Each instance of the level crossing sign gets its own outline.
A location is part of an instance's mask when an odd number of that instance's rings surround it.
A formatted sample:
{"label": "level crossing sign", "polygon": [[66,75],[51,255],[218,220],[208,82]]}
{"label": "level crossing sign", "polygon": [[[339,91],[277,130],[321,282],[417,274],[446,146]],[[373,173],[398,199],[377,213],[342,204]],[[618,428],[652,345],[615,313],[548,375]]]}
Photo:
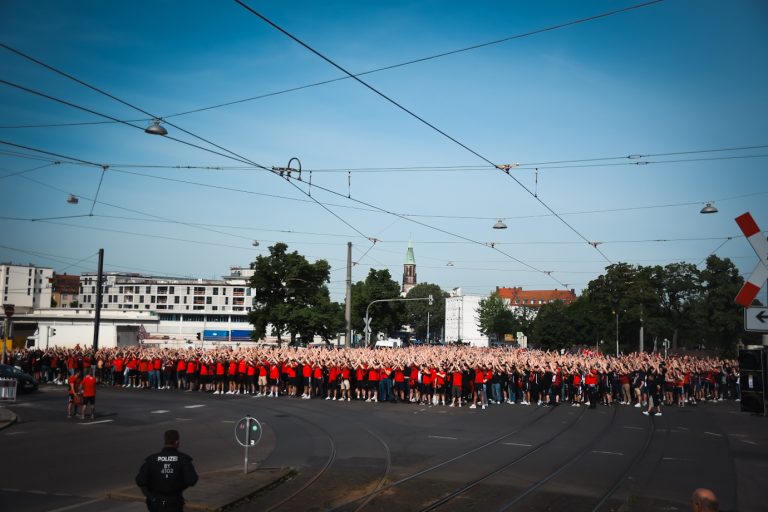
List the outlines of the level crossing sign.
{"label": "level crossing sign", "polygon": [[746,308],[749,308],[760,290],[768,279],[768,240],[763,234],[749,212],[747,212],[736,218],[736,222],[757,255],[759,260],[755,268],[739,292],[735,300],[739,304]]}

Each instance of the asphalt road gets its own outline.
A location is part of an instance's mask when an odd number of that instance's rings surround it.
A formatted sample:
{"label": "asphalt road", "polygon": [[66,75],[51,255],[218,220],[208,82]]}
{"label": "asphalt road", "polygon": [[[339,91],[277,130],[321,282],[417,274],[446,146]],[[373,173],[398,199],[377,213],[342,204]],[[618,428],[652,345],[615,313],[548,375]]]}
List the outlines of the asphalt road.
{"label": "asphalt road", "polygon": [[250,452],[251,467],[293,467],[295,477],[232,508],[236,512],[251,510],[310,510],[365,511],[420,510],[472,511],[511,510],[533,511],[560,510],[689,510],[688,498],[695,487],[709,487],[719,496],[722,510],[763,511],[768,498],[768,419],[741,414],[736,403],[720,402],[685,408],[665,407],[663,416],[648,418],[631,406],[600,407],[595,410],[565,406],[550,408],[515,405],[492,406],[487,410],[392,404],[236,396],[165,390],[98,389],[96,420],[67,419],[65,387],[45,386],[37,393],[21,396],[18,403],[7,406],[19,416],[18,423],[0,432],[0,502],[3,510],[22,512],[83,510],[139,511],[145,507],[139,503],[126,504],[103,499],[109,490],[130,486],[144,456],[160,448],[164,429],[177,428],[182,434],[181,449],[193,455],[199,473],[243,466],[243,449],[234,441],[234,423],[248,413],[260,420],[265,428],[261,443]]}

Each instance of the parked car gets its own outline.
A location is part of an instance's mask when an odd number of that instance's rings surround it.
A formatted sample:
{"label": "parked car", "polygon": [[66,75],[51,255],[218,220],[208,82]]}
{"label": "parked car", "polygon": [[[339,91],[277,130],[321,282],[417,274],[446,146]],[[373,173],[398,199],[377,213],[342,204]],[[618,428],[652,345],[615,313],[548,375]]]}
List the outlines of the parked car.
{"label": "parked car", "polygon": [[9,379],[17,379],[17,393],[37,390],[39,385],[38,381],[28,374],[24,372],[19,368],[11,365],[0,365],[0,378]]}

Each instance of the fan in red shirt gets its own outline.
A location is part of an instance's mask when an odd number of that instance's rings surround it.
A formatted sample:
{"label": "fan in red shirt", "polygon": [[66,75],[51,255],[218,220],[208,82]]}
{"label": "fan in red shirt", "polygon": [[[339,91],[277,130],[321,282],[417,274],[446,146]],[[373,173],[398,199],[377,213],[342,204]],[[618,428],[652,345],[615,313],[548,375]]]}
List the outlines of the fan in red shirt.
{"label": "fan in red shirt", "polygon": [[90,404],[91,410],[90,419],[94,419],[95,415],[96,378],[90,373],[86,374],[81,383],[83,399],[83,407],[81,415],[81,419],[85,419]]}

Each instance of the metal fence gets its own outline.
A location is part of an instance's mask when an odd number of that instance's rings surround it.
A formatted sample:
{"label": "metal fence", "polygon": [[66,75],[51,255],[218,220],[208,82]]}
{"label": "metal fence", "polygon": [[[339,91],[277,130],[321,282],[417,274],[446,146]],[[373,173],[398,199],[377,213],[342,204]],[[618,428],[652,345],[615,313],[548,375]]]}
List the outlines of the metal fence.
{"label": "metal fence", "polygon": [[17,379],[12,379],[0,378],[0,402],[16,402],[17,384]]}

